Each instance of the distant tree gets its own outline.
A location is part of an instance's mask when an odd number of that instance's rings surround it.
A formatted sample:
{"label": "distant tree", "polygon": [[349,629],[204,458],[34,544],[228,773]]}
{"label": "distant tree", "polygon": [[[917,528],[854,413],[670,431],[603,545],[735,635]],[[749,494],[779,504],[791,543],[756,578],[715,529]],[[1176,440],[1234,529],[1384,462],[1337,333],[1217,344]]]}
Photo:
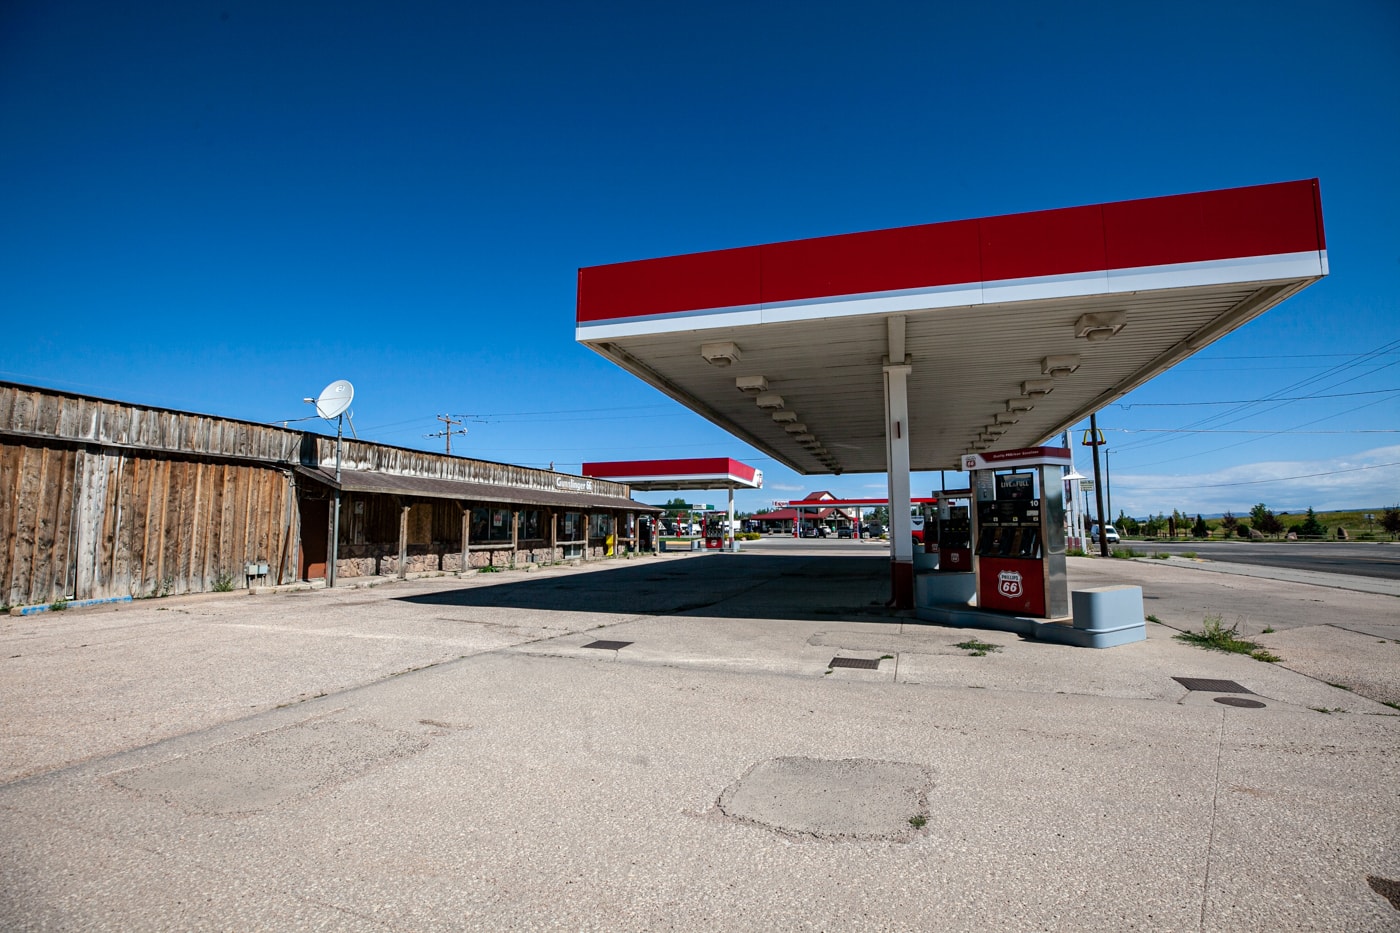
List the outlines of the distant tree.
{"label": "distant tree", "polygon": [[1209,531],[1207,526],[1202,516],[1199,513],[1192,528],[1192,533],[1193,537],[1202,539],[1208,537]]}
{"label": "distant tree", "polygon": [[1222,516],[1220,523],[1221,527],[1224,531],[1226,537],[1231,536],[1238,524],[1238,519],[1228,509]]}
{"label": "distant tree", "polygon": [[1236,522],[1235,530],[1238,536],[1248,540],[1251,536],[1251,528],[1249,522],[1241,520]]}
{"label": "distant tree", "polygon": [[1122,511],[1114,524],[1121,535],[1138,535],[1140,531],[1140,525],[1134,518],[1127,516]]}
{"label": "distant tree", "polygon": [[1400,505],[1385,509],[1381,522],[1383,529],[1394,538],[1400,535]]}
{"label": "distant tree", "polygon": [[1250,519],[1253,526],[1262,532],[1264,530],[1259,527],[1261,521],[1263,521],[1266,514],[1272,514],[1268,509],[1264,503],[1258,503],[1251,508],[1250,513]]}
{"label": "distant tree", "polygon": [[1313,508],[1309,507],[1304,520],[1292,529],[1301,537],[1321,537],[1326,535],[1326,528],[1318,519]]}
{"label": "distant tree", "polygon": [[689,510],[689,502],[682,498],[676,497],[664,504],[663,508],[670,512],[681,512]]}
{"label": "distant tree", "polygon": [[1276,536],[1280,534],[1284,531],[1284,526],[1280,518],[1271,511],[1266,511],[1261,519],[1257,522],[1255,527],[1262,533],[1266,535]]}
{"label": "distant tree", "polygon": [[889,521],[889,512],[887,506],[877,506],[870,515],[870,521],[884,525],[888,525]]}

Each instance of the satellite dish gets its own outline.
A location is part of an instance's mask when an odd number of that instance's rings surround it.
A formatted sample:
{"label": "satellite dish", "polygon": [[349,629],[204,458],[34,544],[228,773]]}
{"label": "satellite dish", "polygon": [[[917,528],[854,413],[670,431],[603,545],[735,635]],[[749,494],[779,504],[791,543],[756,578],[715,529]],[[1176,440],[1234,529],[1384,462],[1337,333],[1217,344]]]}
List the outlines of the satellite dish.
{"label": "satellite dish", "polygon": [[345,412],[353,401],[354,391],[352,384],[347,381],[341,380],[332,383],[323,390],[315,401],[315,405],[318,416],[328,420],[336,418]]}

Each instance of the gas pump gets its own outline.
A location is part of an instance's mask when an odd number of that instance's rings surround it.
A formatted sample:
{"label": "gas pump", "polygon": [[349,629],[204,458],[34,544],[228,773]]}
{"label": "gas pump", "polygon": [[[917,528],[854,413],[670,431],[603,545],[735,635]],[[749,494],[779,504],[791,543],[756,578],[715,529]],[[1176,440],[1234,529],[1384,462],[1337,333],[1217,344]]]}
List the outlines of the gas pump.
{"label": "gas pump", "polygon": [[972,474],[975,508],[972,512],[978,604],[981,608],[1044,618],[1061,618],[1069,616],[1069,594],[1066,574],[1062,469],[1069,464],[1069,452],[1062,448],[1034,448],[966,455],[963,466]]}
{"label": "gas pump", "polygon": [[706,549],[720,549],[724,548],[725,530],[725,525],[727,518],[727,513],[710,514],[706,513],[703,519],[703,533]]}
{"label": "gas pump", "polygon": [[971,525],[969,514],[969,496],[950,496],[941,493],[938,505],[938,528],[937,545],[939,556],[939,570],[946,572],[970,572],[972,568]]}

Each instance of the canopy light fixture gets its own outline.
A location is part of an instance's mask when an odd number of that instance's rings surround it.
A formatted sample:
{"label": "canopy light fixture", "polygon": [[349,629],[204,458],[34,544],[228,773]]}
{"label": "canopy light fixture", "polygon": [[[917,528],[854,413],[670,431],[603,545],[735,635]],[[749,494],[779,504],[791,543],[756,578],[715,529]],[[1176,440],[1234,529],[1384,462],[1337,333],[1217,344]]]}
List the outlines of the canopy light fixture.
{"label": "canopy light fixture", "polygon": [[746,394],[754,395],[768,391],[768,382],[764,376],[760,375],[753,376],[740,376],[735,379],[736,388],[740,391]]}
{"label": "canopy light fixture", "polygon": [[780,424],[785,424],[796,421],[798,417],[797,412],[785,411],[774,411],[771,417],[774,421]]}
{"label": "canopy light fixture", "polygon": [[819,443],[815,436],[807,433],[793,435],[793,438],[798,444],[803,445],[810,444],[815,445]]}
{"label": "canopy light fixture", "polygon": [[700,349],[700,354],[709,364],[723,368],[741,360],[741,350],[734,342],[717,343],[703,344]]}
{"label": "canopy light fixture", "polygon": [[1048,394],[1054,389],[1054,380],[1050,378],[1029,379],[1021,383],[1021,394],[1029,398],[1036,399]]}
{"label": "canopy light fixture", "polygon": [[763,393],[758,395],[755,400],[758,407],[764,410],[776,410],[783,409],[785,405],[783,397],[776,393]]}
{"label": "canopy light fixture", "polygon": [[1094,342],[1100,342],[1108,339],[1117,334],[1126,324],[1126,311],[1110,311],[1082,315],[1075,323],[1075,336]]}
{"label": "canopy light fixture", "polygon": [[785,423],[784,430],[791,434],[797,434],[806,433],[807,429],[806,423],[796,422]]}
{"label": "canopy light fixture", "polygon": [[1028,411],[1034,408],[1033,402],[1026,398],[1018,398],[1016,399],[1007,399],[1005,403],[1007,412],[1021,412]]}
{"label": "canopy light fixture", "polygon": [[984,428],[984,433],[990,435],[999,437],[1000,435],[1004,434],[1009,430],[1009,426],[1004,424],[993,423]]}
{"label": "canopy light fixture", "polygon": [[995,414],[995,423],[1002,425],[1007,425],[1017,423],[1019,419],[1018,414],[1003,412],[999,412]]}
{"label": "canopy light fixture", "polygon": [[1062,354],[1058,355],[1049,355],[1042,359],[1042,372],[1046,375],[1057,378],[1069,375],[1079,368],[1081,358],[1079,354]]}

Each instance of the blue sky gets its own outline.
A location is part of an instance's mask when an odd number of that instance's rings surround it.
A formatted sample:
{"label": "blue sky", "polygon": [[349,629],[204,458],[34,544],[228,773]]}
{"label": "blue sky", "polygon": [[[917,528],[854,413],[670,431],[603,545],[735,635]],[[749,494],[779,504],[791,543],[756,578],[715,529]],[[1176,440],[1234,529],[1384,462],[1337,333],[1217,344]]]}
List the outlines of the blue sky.
{"label": "blue sky", "polygon": [[[438,413],[475,415],[453,452],[573,471],[582,460],[729,455],[765,469],[769,488],[738,497],[743,509],[823,488],[854,496],[884,488],[883,476],[797,477],[573,342],[574,280],[579,266],[828,234],[1311,177],[1321,178],[1332,276],[1105,410],[1114,513],[1242,511],[1259,501],[1281,510],[1387,506],[1400,499],[1400,64],[1400,7],[1391,0],[1328,3],[1024,4],[858,3],[242,3],[11,0],[0,8],[0,378],[258,421],[305,417],[301,398],[342,377],[356,384],[355,421],[362,437],[440,450]],[[936,486],[939,475],[919,475],[916,492]],[[1275,396],[1294,402],[1228,406]]]}

